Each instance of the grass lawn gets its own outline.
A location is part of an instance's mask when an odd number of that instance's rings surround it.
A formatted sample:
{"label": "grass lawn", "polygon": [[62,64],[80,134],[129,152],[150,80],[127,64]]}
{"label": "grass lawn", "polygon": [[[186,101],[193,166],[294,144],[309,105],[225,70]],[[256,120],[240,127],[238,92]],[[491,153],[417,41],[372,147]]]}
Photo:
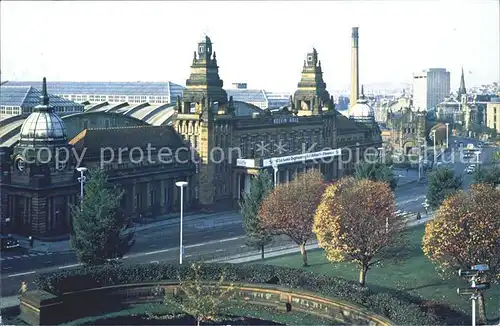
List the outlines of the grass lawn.
{"label": "grass lawn", "polygon": [[[468,297],[457,295],[457,287],[467,287],[467,282],[457,277],[452,279],[444,280],[438,274],[434,265],[424,256],[421,247],[421,242],[424,232],[424,226],[418,226],[407,231],[409,239],[408,257],[400,263],[387,262],[368,271],[366,279],[367,286],[374,291],[383,291],[388,288],[399,290],[427,299],[446,303],[458,310],[471,314],[471,302]],[[304,269],[315,273],[339,277],[350,280],[358,281],[359,273],[357,266],[351,263],[329,263],[322,249],[308,252],[308,261],[311,266]],[[500,317],[500,285],[492,284],[491,289],[485,292],[486,304],[486,311],[488,319],[496,319]],[[279,257],[266,259],[257,263],[275,265],[294,268],[302,268],[302,260],[299,253]]]}

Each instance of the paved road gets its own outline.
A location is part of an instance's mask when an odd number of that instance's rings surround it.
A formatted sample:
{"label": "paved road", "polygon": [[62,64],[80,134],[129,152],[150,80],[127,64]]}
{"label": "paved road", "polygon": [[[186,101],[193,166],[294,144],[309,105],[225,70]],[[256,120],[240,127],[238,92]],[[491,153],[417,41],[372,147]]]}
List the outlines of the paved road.
{"label": "paved road", "polygon": [[[251,251],[254,249],[246,247],[244,233],[240,216],[235,212],[212,214],[205,219],[186,220],[184,224],[184,236],[185,256],[186,260],[212,259]],[[1,253],[1,296],[8,296],[16,293],[22,280],[31,282],[38,273],[73,267],[78,263],[73,252],[34,252],[21,248],[14,251]],[[166,227],[150,229],[139,232],[136,237],[136,242],[124,259],[124,263],[148,263],[158,261],[178,261],[179,253],[179,224],[173,224]],[[398,187],[395,193],[399,211],[423,212],[423,203],[427,189],[427,185],[422,183],[414,183]],[[457,174],[462,174],[467,164],[457,161],[457,153],[453,167]],[[482,161],[489,162],[494,149],[490,148],[485,148],[481,157]],[[276,245],[290,244],[290,241],[283,237],[276,240]],[[466,185],[470,183],[471,175],[465,175]],[[469,140],[463,140],[464,144],[477,142]],[[451,137],[450,144],[455,140]]]}

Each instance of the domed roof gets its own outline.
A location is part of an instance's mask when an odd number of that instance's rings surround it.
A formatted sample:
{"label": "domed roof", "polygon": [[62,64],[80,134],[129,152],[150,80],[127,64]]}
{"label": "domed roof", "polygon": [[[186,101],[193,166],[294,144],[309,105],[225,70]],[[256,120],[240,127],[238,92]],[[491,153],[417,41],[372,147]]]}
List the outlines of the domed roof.
{"label": "domed roof", "polygon": [[357,101],[357,103],[351,108],[351,112],[350,116],[355,119],[362,119],[373,118],[374,116],[374,112],[373,108],[369,105],[367,100],[363,98],[362,98]]}
{"label": "domed roof", "polygon": [[60,140],[67,140],[67,132],[63,121],[54,112],[42,112],[36,111],[29,115],[22,125],[20,134],[21,140],[25,140],[34,141],[39,140],[43,141]]}
{"label": "domed roof", "polygon": [[350,113],[350,117],[357,120],[363,120],[374,119],[374,112],[373,108],[369,105],[367,100],[365,99],[364,92],[364,88],[362,85],[361,92],[361,96],[357,101],[355,105],[351,108]]}
{"label": "domed roof", "polygon": [[42,87],[41,104],[35,107],[33,113],[30,114],[24,122],[21,128],[20,137],[20,143],[25,142],[39,142],[66,141],[67,139],[67,131],[64,123],[58,115],[54,113],[53,108],[49,106],[49,99],[46,86],[46,80],[44,77]]}

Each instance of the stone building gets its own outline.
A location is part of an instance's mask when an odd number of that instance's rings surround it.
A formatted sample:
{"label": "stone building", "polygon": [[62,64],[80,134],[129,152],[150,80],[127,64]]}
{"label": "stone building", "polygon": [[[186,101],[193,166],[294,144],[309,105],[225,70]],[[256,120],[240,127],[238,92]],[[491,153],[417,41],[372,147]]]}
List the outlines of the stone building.
{"label": "stone building", "polygon": [[426,112],[419,111],[415,111],[410,107],[408,107],[396,112],[389,112],[388,121],[387,125],[390,131],[387,147],[393,150],[401,151],[404,154],[408,154],[413,150],[417,150],[420,145],[426,144],[428,127],[427,123]]}
{"label": "stone building", "polygon": [[[251,177],[263,168],[268,170],[277,183],[288,182],[298,173],[308,169],[319,169],[329,181],[352,172],[359,157],[355,156],[348,160],[349,152],[362,152],[369,147],[378,148],[381,144],[380,131],[373,119],[373,110],[365,108],[364,95],[360,100],[361,108],[354,110],[355,114],[348,119],[337,111],[323,81],[321,64],[315,49],[307,55],[298,86],[287,107],[275,110],[263,110],[251,104],[233,100],[223,88],[223,82],[219,76],[217,59],[209,37],[205,37],[198,44],[191,66],[191,73],[182,92],[175,104],[161,105],[119,103],[115,104],[105,103],[89,105],[84,112],[58,118],[43,97],[41,106],[27,118],[20,116],[6,123],[0,122],[0,156],[2,160],[2,219],[9,217],[14,224],[16,232],[41,236],[67,232],[71,225],[69,205],[77,202],[79,189],[75,168],[77,164],[91,168],[100,165],[107,171],[110,182],[117,184],[126,191],[120,208],[129,216],[149,215],[154,216],[176,211],[180,207],[179,190],[174,185],[174,181],[188,181],[185,209],[211,208],[236,207],[243,191],[249,191]],[[40,143],[53,149],[65,148],[74,155],[63,165],[18,163],[27,159],[20,156],[25,148],[36,148]],[[118,162],[112,160],[101,151],[115,152],[126,147],[145,152],[149,148],[167,148],[171,154],[180,150],[187,153],[180,160],[175,154],[173,162],[149,162],[130,155]],[[43,124],[45,132],[37,131]],[[54,121],[48,125],[41,121]],[[83,155],[83,161],[75,160]],[[34,118],[43,114],[43,119]]]}

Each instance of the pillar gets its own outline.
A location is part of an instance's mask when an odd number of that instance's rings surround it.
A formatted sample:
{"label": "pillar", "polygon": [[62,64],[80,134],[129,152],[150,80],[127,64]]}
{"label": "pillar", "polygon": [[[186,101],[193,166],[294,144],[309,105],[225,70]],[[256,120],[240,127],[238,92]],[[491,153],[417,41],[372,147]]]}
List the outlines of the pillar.
{"label": "pillar", "polygon": [[132,186],[132,201],[133,203],[132,212],[136,212],[137,210],[137,206],[138,204],[136,198],[137,198],[136,195],[136,185],[135,182]]}

